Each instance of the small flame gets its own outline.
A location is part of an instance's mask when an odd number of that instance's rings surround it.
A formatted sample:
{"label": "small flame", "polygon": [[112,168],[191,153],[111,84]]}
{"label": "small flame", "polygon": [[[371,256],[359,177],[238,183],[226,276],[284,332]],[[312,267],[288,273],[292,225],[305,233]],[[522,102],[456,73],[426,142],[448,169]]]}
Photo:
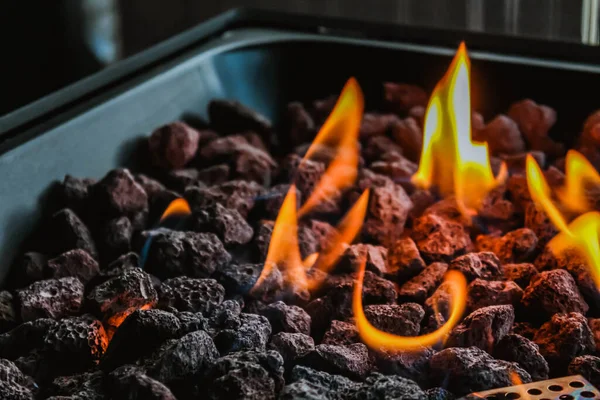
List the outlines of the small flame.
{"label": "small flame", "polygon": [[573,212],[582,213],[589,211],[593,208],[589,201],[585,191],[588,184],[600,185],[600,176],[592,164],[580,153],[574,150],[570,150],[567,154],[566,159],[566,164],[565,185],[557,192],[557,196],[560,200],[563,206]]}
{"label": "small flame", "polygon": [[472,217],[481,206],[486,194],[506,179],[507,171],[504,163],[497,178],[493,176],[487,143],[479,143],[471,141],[470,62],[464,42],[460,46],[446,74],[435,88],[428,105],[425,116],[423,144],[419,167],[412,179],[414,185],[424,188],[437,187],[443,195],[455,195],[459,207],[463,215]]}
{"label": "small flame", "polygon": [[121,312],[114,315],[109,318],[108,319],[105,324],[105,328],[109,342],[111,341],[114,334],[118,328],[128,316],[138,309],[143,310],[148,310],[152,308],[152,304],[146,304],[138,308],[134,307]]}
{"label": "small flame", "polygon": [[185,199],[181,198],[177,198],[171,202],[167,208],[163,213],[160,219],[160,222],[164,221],[166,218],[176,216],[186,216],[191,214],[191,210],[189,204]]}
{"label": "small flame", "polygon": [[355,78],[350,78],[345,85],[334,108],[306,153],[303,160],[311,159],[320,147],[326,146],[335,149],[335,155],[324,174],[300,209],[299,214],[302,217],[323,201],[330,198],[338,191],[351,185],[356,178],[359,156],[359,145],[358,138],[364,105],[363,93]]}
{"label": "small flame", "polygon": [[[600,228],[600,213],[594,211],[583,214],[569,223],[552,200],[550,190],[538,164],[532,156],[528,155],[526,162],[528,187],[533,201],[537,206],[542,208],[548,217],[560,232],[548,243],[549,249],[558,254],[569,248],[577,249],[585,258],[597,287],[600,288],[600,238],[598,233]],[[578,188],[577,192],[581,193]]]}
{"label": "small flame", "polygon": [[399,336],[379,330],[370,323],[364,314],[362,302],[362,293],[366,262],[364,258],[360,266],[354,288],[353,299],[353,309],[356,325],[360,336],[365,344],[374,349],[383,349],[390,352],[396,352],[418,350],[426,346],[431,346],[444,341],[453,328],[460,320],[465,310],[467,297],[467,283],[465,278],[460,272],[453,270],[448,271],[445,277],[445,281],[449,286],[452,298],[450,315],[446,323],[435,331],[425,335],[412,337]]}

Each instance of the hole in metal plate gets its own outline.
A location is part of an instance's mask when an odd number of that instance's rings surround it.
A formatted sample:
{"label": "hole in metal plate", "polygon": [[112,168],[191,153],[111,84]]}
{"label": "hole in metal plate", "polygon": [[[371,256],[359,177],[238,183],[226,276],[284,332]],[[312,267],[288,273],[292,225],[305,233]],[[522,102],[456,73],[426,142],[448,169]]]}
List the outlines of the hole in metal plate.
{"label": "hole in metal plate", "polygon": [[541,395],[542,393],[542,391],[540,389],[536,388],[532,388],[528,390],[527,393],[531,395]]}
{"label": "hole in metal plate", "polygon": [[588,398],[592,398],[596,397],[595,393],[588,391],[584,391],[580,393],[581,397]]}
{"label": "hole in metal plate", "polygon": [[559,397],[560,400],[573,400],[575,399],[572,395],[566,394],[564,394]]}
{"label": "hole in metal plate", "polygon": [[515,400],[516,399],[520,399],[521,397],[522,396],[518,393],[514,392],[510,392],[505,395],[505,399]]}
{"label": "hole in metal plate", "polygon": [[563,390],[563,387],[559,385],[552,385],[548,386],[548,389],[555,392],[559,392]]}
{"label": "hole in metal plate", "polygon": [[569,386],[576,388],[580,388],[584,386],[585,386],[583,382],[577,381],[573,381],[569,383]]}

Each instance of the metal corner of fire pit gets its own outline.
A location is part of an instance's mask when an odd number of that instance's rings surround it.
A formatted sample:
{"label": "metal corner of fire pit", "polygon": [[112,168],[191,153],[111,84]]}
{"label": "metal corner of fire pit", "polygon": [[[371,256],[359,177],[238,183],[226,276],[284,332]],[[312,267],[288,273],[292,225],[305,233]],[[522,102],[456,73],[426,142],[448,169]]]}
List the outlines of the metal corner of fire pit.
{"label": "metal corner of fire pit", "polygon": [[462,400],[485,399],[494,400],[515,399],[538,400],[553,400],[594,399],[600,399],[600,391],[580,375],[574,375],[525,384],[472,393],[460,399]]}

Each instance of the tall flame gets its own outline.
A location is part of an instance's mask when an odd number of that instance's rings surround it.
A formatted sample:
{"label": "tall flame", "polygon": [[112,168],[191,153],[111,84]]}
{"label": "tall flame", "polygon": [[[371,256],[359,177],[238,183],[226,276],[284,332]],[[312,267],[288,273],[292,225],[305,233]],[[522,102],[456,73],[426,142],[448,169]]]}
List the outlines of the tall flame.
{"label": "tall flame", "polygon": [[[537,206],[542,208],[552,222],[560,232],[547,244],[554,253],[560,253],[569,248],[573,248],[579,251],[585,258],[596,285],[600,289],[600,238],[598,233],[600,228],[600,213],[593,211],[583,214],[569,223],[551,199],[550,189],[539,166],[533,157],[529,155],[526,162],[527,178],[528,186],[532,199]],[[579,187],[575,189],[575,193],[583,194],[583,189]]]}
{"label": "tall flame", "polygon": [[470,62],[464,41],[460,46],[446,74],[435,88],[428,105],[425,116],[423,146],[419,167],[412,180],[415,185],[425,188],[436,186],[443,195],[454,194],[461,212],[468,217],[474,215],[481,206],[486,194],[504,180],[507,174],[504,164],[497,178],[492,173],[487,143],[472,142],[471,133],[470,66]]}
{"label": "tall flame", "polygon": [[557,196],[560,200],[563,206],[573,212],[583,213],[592,209],[593,207],[589,202],[586,192],[586,185],[591,184],[600,185],[600,176],[592,164],[580,153],[574,150],[570,150],[567,154],[566,159],[566,166],[565,185],[557,192]]}
{"label": "tall flame", "polygon": [[426,346],[431,346],[444,341],[453,328],[460,320],[465,310],[467,297],[467,283],[465,278],[460,272],[452,270],[447,272],[445,278],[445,282],[449,286],[453,300],[451,306],[450,315],[446,323],[435,331],[425,335],[412,337],[399,336],[379,330],[370,323],[364,314],[362,300],[362,293],[366,262],[366,258],[362,260],[354,287],[353,298],[353,309],[356,325],[360,336],[365,344],[374,349],[383,349],[387,351],[394,352],[418,350]]}
{"label": "tall flame", "polygon": [[331,197],[339,190],[350,186],[356,178],[359,155],[359,146],[358,137],[364,106],[363,92],[355,78],[350,78],[345,85],[334,108],[305,155],[304,160],[312,158],[320,147],[326,146],[335,149],[335,155],[329,164],[327,170],[315,187],[309,197],[302,206],[299,212],[300,217],[305,215],[323,201]]}

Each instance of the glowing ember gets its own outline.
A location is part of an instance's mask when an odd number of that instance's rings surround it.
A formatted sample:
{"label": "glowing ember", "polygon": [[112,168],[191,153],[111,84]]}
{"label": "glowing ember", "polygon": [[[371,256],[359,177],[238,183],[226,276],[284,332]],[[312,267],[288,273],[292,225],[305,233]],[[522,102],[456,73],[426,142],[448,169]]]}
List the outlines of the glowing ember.
{"label": "glowing ember", "polygon": [[[596,286],[600,288],[600,239],[598,234],[600,227],[600,212],[587,212],[568,223],[558,208],[551,199],[550,189],[536,161],[532,156],[528,156],[526,166],[528,187],[532,198],[536,205],[542,208],[552,222],[560,232],[547,244],[553,252],[560,253],[569,248],[573,248],[579,251],[585,258],[595,281]],[[576,189],[577,193],[583,194],[583,189]]]}
{"label": "glowing ember", "polygon": [[319,204],[333,196],[338,191],[351,185],[356,178],[359,155],[359,146],[358,137],[364,106],[364,100],[362,91],[358,83],[354,78],[350,78],[345,85],[334,108],[305,155],[304,159],[311,159],[320,148],[325,146],[335,150],[335,155],[329,164],[325,173],[317,184],[309,197],[304,203],[298,214],[302,217]]}
{"label": "glowing ember", "polygon": [[167,208],[163,213],[160,219],[161,222],[170,217],[186,216],[191,214],[191,210],[189,205],[187,201],[183,198],[179,198],[172,201]]}
{"label": "glowing ember", "polygon": [[356,325],[360,336],[365,344],[372,348],[377,350],[381,349],[390,352],[413,351],[421,349],[426,346],[431,346],[444,341],[453,328],[461,319],[465,309],[467,297],[467,283],[465,278],[460,272],[452,270],[447,272],[444,280],[450,289],[452,300],[450,315],[446,323],[435,331],[425,335],[412,337],[399,336],[379,330],[372,325],[367,319],[363,311],[362,296],[363,281],[365,272],[366,260],[364,258],[359,269],[357,278],[355,283],[353,297],[353,309]]}
{"label": "glowing ember", "polygon": [[412,178],[412,182],[419,187],[428,188],[435,186],[444,195],[454,194],[461,212],[466,216],[473,216],[481,205],[487,193],[505,179],[507,173],[505,165],[496,179],[491,168],[487,143],[474,143],[471,139],[470,63],[464,41],[460,46],[446,74],[435,88],[428,105],[425,116],[423,146],[418,170]]}
{"label": "glowing ember", "polygon": [[593,208],[589,203],[588,198],[585,192],[587,185],[591,184],[596,185],[600,185],[600,176],[594,167],[582,154],[574,150],[570,150],[567,154],[566,159],[566,165],[565,186],[557,192],[557,196],[560,200],[562,205],[571,211],[581,213],[589,211]]}
{"label": "glowing ember", "polygon": [[[110,341],[118,328],[128,316],[139,308],[132,308],[123,312],[116,314],[112,316],[106,321],[105,326],[108,339]],[[145,304],[138,309],[143,310],[148,310],[152,308],[152,304]]]}

